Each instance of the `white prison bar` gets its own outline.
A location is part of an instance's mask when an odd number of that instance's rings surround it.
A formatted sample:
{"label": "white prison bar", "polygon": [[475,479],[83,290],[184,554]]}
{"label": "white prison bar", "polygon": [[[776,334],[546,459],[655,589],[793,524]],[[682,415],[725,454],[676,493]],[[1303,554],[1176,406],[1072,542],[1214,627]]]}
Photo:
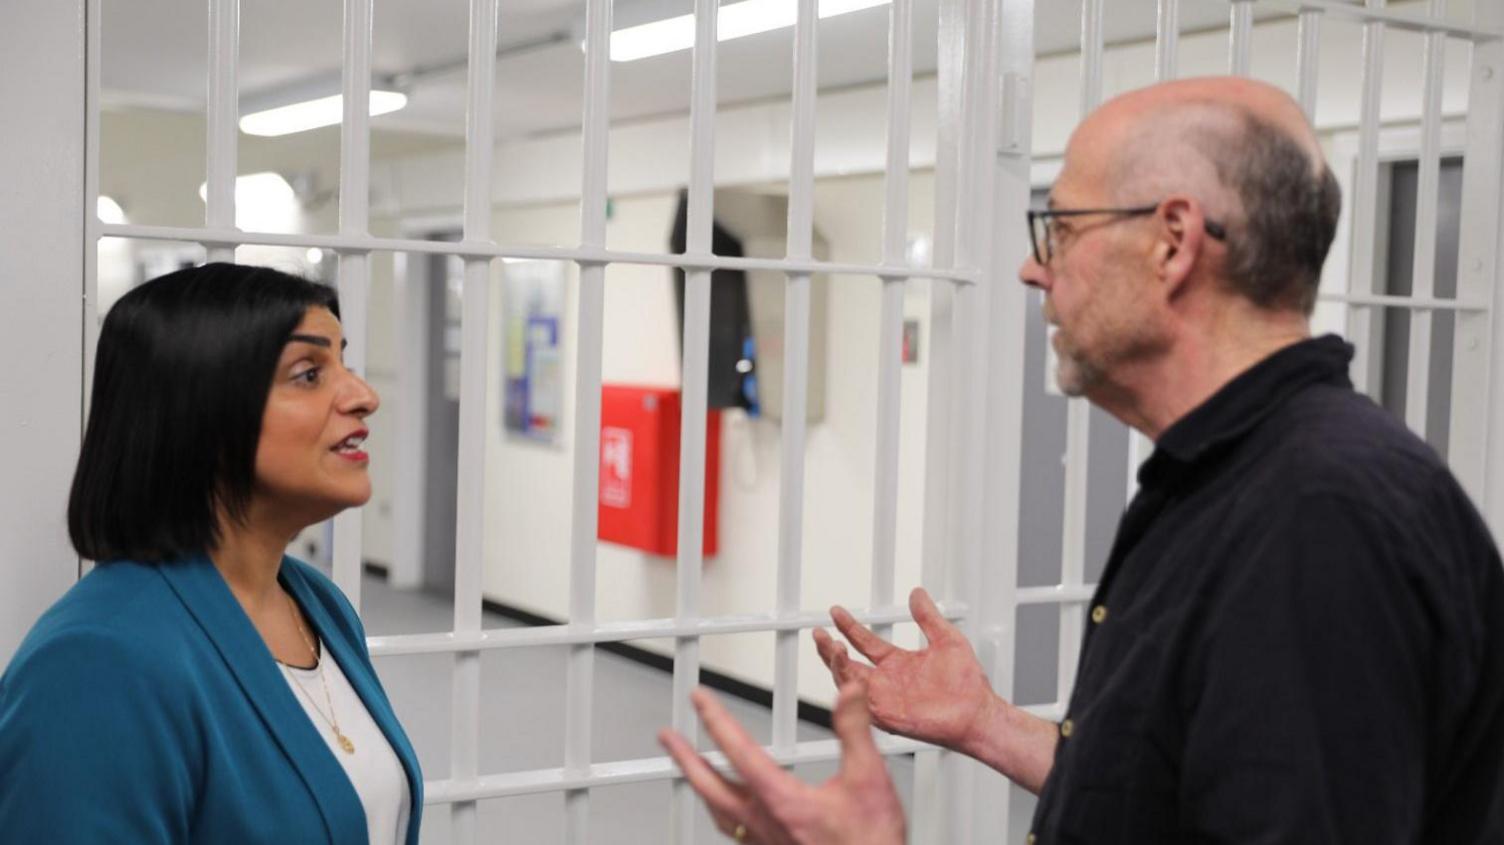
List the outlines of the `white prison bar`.
{"label": "white prison bar", "polygon": [[[681,779],[679,771],[666,756],[592,764],[583,773],[560,768],[539,769],[464,779],[444,779],[425,782],[425,804],[430,805],[571,790],[583,790],[598,787]],[[768,748],[774,760],[785,766],[840,760],[841,752],[839,740],[824,740],[801,743],[785,754]],[[908,755],[934,746],[914,740],[892,737],[877,738],[878,752],[885,756]],[[724,772],[732,771],[721,752],[706,752],[703,756],[714,767]]]}
{"label": "white prison bar", "polygon": [[[685,275],[681,381],[680,469],[678,497],[676,615],[681,619],[698,618],[703,557],[703,529],[711,269],[688,268]],[[712,248],[718,11],[716,0],[695,0],[695,39],[692,58],[690,175],[687,193],[686,253],[697,256],[710,255]],[[675,640],[671,726],[694,745],[698,734],[697,720],[688,696],[698,683],[700,668],[700,641],[696,635]],[[671,805],[671,841],[686,845],[693,842],[695,794],[687,781],[680,779],[673,783]]]}
{"label": "white prison bar", "polygon": [[1324,13],[1331,19],[1343,20],[1359,23],[1381,23],[1399,30],[1424,33],[1431,32],[1443,33],[1450,37],[1477,42],[1492,41],[1504,38],[1504,28],[1495,25],[1465,24],[1385,10],[1381,4],[1359,5],[1348,0],[1258,0],[1265,7],[1295,12],[1307,11]]}
{"label": "white prison bar", "polygon": [[[1426,36],[1423,54],[1423,96],[1421,142],[1418,166],[1411,295],[1423,299],[1433,298],[1435,287],[1436,229],[1439,195],[1441,115],[1445,59],[1446,38],[1445,34],[1432,32]],[[1422,438],[1426,438],[1429,403],[1430,367],[1434,311],[1419,310],[1411,315],[1407,364],[1405,420],[1411,429]],[[1430,10],[1431,17],[1440,18],[1446,14],[1446,0],[1432,0]]]}
{"label": "white prison bar", "polygon": [[[576,383],[570,565],[570,622],[578,627],[596,623],[599,445],[604,318],[605,264],[581,263],[579,269],[579,322]],[[586,7],[586,70],[583,96],[582,135],[581,246],[589,248],[605,247],[606,227],[610,63],[607,48],[612,23],[612,7],[609,0],[588,0]],[[572,645],[567,666],[564,767],[569,772],[588,771],[591,762],[594,643]],[[587,789],[572,789],[565,793],[565,842],[582,844],[589,841],[590,795]]]}
{"label": "white prison bar", "polygon": [[1096,584],[1062,584],[1049,586],[1018,588],[1016,595],[1016,603],[1020,605],[1053,604],[1078,604],[1090,601],[1096,590]]}
{"label": "white prison bar", "polygon": [[1155,78],[1159,81],[1167,81],[1177,77],[1178,71],[1179,0],[1159,0],[1156,21]]}
{"label": "white prison bar", "polygon": [[[946,570],[954,561],[956,509],[950,507],[955,482],[954,455],[957,391],[962,387],[957,362],[965,360],[958,343],[955,285],[933,283],[930,287],[930,314],[928,348],[928,386],[921,528],[922,545],[920,582],[934,596],[943,598],[949,588]],[[958,142],[961,111],[961,37],[966,19],[960,0],[939,0],[937,12],[937,116],[933,209],[934,223],[933,266],[950,268],[955,262],[959,151]],[[936,841],[946,841],[945,822],[957,814],[948,812],[947,803],[957,801],[953,787],[958,764],[938,753],[916,754],[912,804],[912,830],[937,832]]]}
{"label": "white prison bar", "polygon": [[[1355,170],[1351,224],[1351,254],[1346,290],[1350,296],[1371,296],[1375,289],[1378,187],[1378,138],[1381,110],[1384,23],[1370,21],[1364,25],[1362,37],[1361,82],[1357,159]],[[1364,309],[1349,308],[1347,335],[1359,349],[1351,366],[1352,380],[1359,390],[1371,393],[1380,350],[1373,340],[1383,324],[1376,321],[1376,316]],[[1366,0],[1370,11],[1382,10],[1385,0]]]}
{"label": "white prison bar", "polygon": [[582,264],[621,264],[678,267],[688,270],[729,269],[868,277],[928,278],[966,285],[978,283],[981,273],[973,268],[845,263],[822,261],[717,256],[709,254],[658,254],[605,249],[507,245],[481,240],[440,241],[378,237],[352,237],[333,235],[247,232],[231,228],[194,228],[123,224],[100,224],[99,235],[107,237],[199,243],[208,246],[258,245],[320,248],[340,252],[364,252],[385,251],[458,256],[462,258],[492,258],[571,261]]}
{"label": "white prison bar", "polygon": [[102,26],[98,25],[102,14],[102,0],[87,0],[85,13],[90,24],[86,26],[85,98],[84,181],[85,238],[84,245],[83,361],[82,396],[85,420],[91,408],[93,376],[99,329],[98,294],[98,253],[100,222],[97,215],[99,192],[99,167],[94,165],[100,161],[100,69],[102,53]]}
{"label": "white prison bar", "polygon": [[[1156,80],[1161,82],[1176,79],[1178,62],[1179,0],[1159,0],[1156,25]],[[1130,428],[1127,433],[1128,440],[1125,500],[1130,502],[1138,491],[1137,471],[1153,449],[1152,443],[1142,433]]]}
{"label": "white prison bar", "polygon": [[[1083,399],[1075,398],[1068,402],[1065,465],[1064,511],[1062,520],[1061,585],[1066,588],[1081,586],[1085,576],[1085,554],[1087,495],[1089,476],[1090,407]],[[1102,29],[1103,0],[1083,0],[1081,53],[1082,57],[1081,110],[1084,117],[1097,107],[1101,97],[1103,36]],[[1085,619],[1082,605],[1064,602],[1060,607],[1059,646],[1057,660],[1057,699],[1068,702],[1073,687]]]}
{"label": "white prison bar", "polygon": [[[482,628],[481,593],[485,560],[485,495],[488,320],[490,309],[490,257],[465,256],[462,300],[456,538],[454,593],[454,630],[460,634],[478,634]],[[465,190],[463,201],[463,236],[470,241],[490,239],[492,211],[489,190],[492,180],[494,122],[493,107],[498,0],[470,0],[469,17],[466,116]],[[452,680],[450,771],[453,778],[473,777],[479,773],[480,693],[480,655],[474,651],[455,653]],[[461,802],[451,808],[452,840],[467,845],[476,841],[478,833],[478,810],[474,802]]]}
{"label": "white prison bar", "polygon": [[[781,429],[779,532],[774,614],[781,617],[798,613],[801,606],[802,558],[810,323],[810,275],[791,272],[785,282],[783,402]],[[818,10],[816,0],[799,0],[794,39],[790,174],[786,230],[786,257],[797,260],[812,258],[814,145],[818,66]],[[773,749],[786,754],[797,742],[798,630],[785,630],[775,633],[772,721]]]}
{"label": "white prison bar", "polygon": [[[592,627],[565,624],[530,627],[367,637],[370,654],[376,657],[499,649],[591,644],[667,638],[688,639],[716,635],[778,631],[796,631],[832,625],[828,613],[821,611],[804,611],[794,614],[747,614],[700,618],[678,617],[599,623]],[[906,606],[894,606],[851,610],[854,618],[868,626],[910,622],[911,616]],[[969,607],[960,602],[942,602],[937,605],[945,618],[955,621],[967,619]]]}
{"label": "white prison bar", "polygon": [[1465,300],[1443,299],[1432,297],[1421,298],[1400,296],[1369,294],[1350,294],[1338,292],[1318,294],[1318,300],[1344,303],[1359,307],[1389,307],[1414,310],[1441,311],[1449,311],[1467,313],[1480,313],[1489,311],[1489,305],[1481,300]]}
{"label": "white prison bar", "polygon": [[1320,33],[1323,12],[1319,10],[1303,9],[1299,14],[1297,33],[1297,54],[1296,59],[1298,100],[1307,119],[1314,125],[1316,104],[1319,61]]}
{"label": "white prison bar", "polygon": [[[234,230],[236,213],[234,195],[237,162],[238,118],[238,50],[240,6],[239,0],[211,0],[209,7],[208,89],[206,111],[206,190],[205,227]],[[206,244],[210,262],[234,262],[233,244]]]}
{"label": "white prison bar", "polygon": [[[899,479],[902,343],[905,286],[903,277],[884,277],[878,337],[878,386],[876,420],[872,555],[869,605],[878,606],[892,604],[895,591],[896,545]],[[912,67],[912,0],[894,0],[890,12],[887,133],[883,227],[883,263],[892,264],[905,262],[908,221],[908,186]],[[876,633],[886,638],[892,631],[883,626]]]}
{"label": "white prison bar", "polygon": [[1102,64],[1104,52],[1103,30],[1104,0],[1082,0],[1080,54],[1081,61],[1080,102],[1081,117],[1084,118],[1096,108],[1102,98]]}
{"label": "white prison bar", "polygon": [[[1474,44],[1469,69],[1467,135],[1460,209],[1457,284],[1457,297],[1496,303],[1500,267],[1501,215],[1500,187],[1504,153],[1504,41]],[[1494,307],[1489,313],[1459,313],[1456,319],[1451,394],[1454,405],[1448,442],[1448,462],[1461,483],[1487,516],[1496,536],[1504,536],[1504,480],[1501,474],[1499,421],[1504,418],[1504,370],[1498,366],[1499,338],[1504,329],[1504,311]],[[1475,6],[1475,21],[1495,26],[1504,23],[1504,5],[1497,2]]]}
{"label": "white prison bar", "polygon": [[1229,72],[1237,76],[1248,76],[1251,68],[1252,14],[1252,0],[1232,0],[1230,11],[1230,31]]}
{"label": "white prison bar", "polygon": [[[343,19],[342,121],[340,131],[339,232],[349,237],[369,234],[369,99],[373,13],[371,0],[345,0]],[[343,332],[349,344],[344,356],[344,364],[360,376],[364,377],[368,335],[369,257],[366,253],[339,253],[337,275]],[[361,608],[362,544],[362,509],[352,508],[340,512],[333,520],[333,579],[357,611]]]}

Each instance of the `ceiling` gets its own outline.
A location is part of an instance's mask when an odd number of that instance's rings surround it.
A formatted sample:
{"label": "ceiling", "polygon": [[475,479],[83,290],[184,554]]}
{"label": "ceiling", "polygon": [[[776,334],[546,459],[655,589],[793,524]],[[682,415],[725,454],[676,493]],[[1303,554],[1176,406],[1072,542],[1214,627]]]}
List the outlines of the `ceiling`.
{"label": "ceiling", "polygon": [[[579,125],[584,56],[578,45],[583,26],[583,0],[505,0],[501,12],[495,98],[496,131],[499,138],[533,135]],[[104,4],[101,80],[106,105],[155,107],[183,111],[202,111],[205,96],[207,12],[204,0],[136,0],[128,4]],[[468,3],[463,0],[375,0],[372,71],[401,78],[410,98],[407,109],[374,119],[372,127],[461,136],[464,128]],[[339,72],[341,42],[341,3],[300,0],[256,0],[242,3],[239,84],[244,97]],[[822,20],[819,31],[819,85],[826,88],[881,82],[886,76],[888,6]],[[718,95],[722,104],[788,96],[791,86],[792,31],[786,29],[723,43],[719,49]],[[690,94],[690,55],[688,51],[611,66],[611,118],[618,121],[687,112]],[[1079,40],[1080,4],[1051,0],[1037,4],[1036,52],[1043,54],[1074,50]],[[1103,30],[1109,43],[1153,38],[1156,0],[1110,0]],[[913,0],[915,74],[933,74],[936,58],[936,0]],[[617,25],[691,11],[692,0],[615,0]],[[1182,31],[1227,27],[1227,0],[1181,0]]]}

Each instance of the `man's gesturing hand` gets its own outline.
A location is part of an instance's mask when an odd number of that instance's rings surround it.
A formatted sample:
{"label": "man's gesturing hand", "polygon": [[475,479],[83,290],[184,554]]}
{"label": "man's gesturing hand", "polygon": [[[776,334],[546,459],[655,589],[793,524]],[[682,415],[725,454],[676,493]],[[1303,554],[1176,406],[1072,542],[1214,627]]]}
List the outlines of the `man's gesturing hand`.
{"label": "man's gesturing hand", "polygon": [[909,605],[913,617],[929,642],[916,652],[899,648],[879,638],[839,606],[831,610],[832,619],[843,636],[874,665],[868,666],[850,659],[845,646],[820,628],[813,631],[818,652],[840,687],[856,680],[865,684],[871,717],[881,729],[974,755],[973,746],[1001,703],[993,692],[968,639],[943,617],[929,596],[921,587],[910,593]]}
{"label": "man's gesturing hand", "polygon": [[839,773],[819,786],[808,785],[781,768],[710,694],[699,688],[690,696],[707,730],[741,780],[730,780],[713,769],[680,734],[664,729],[658,737],[697,793],[704,799],[721,832],[745,842],[784,845],[902,845],[906,837],[901,805],[871,732],[865,692],[857,682],[842,685],[832,719],[842,749]]}

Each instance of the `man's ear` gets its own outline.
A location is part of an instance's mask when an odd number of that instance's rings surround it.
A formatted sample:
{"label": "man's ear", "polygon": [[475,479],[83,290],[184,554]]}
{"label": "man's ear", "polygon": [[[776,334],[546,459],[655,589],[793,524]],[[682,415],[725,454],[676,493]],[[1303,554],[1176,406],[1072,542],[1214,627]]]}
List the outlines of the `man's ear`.
{"label": "man's ear", "polygon": [[1199,203],[1195,199],[1182,195],[1172,195],[1162,202],[1156,214],[1159,223],[1154,253],[1156,275],[1165,288],[1166,299],[1172,299],[1183,293],[1193,270],[1205,246],[1205,218]]}

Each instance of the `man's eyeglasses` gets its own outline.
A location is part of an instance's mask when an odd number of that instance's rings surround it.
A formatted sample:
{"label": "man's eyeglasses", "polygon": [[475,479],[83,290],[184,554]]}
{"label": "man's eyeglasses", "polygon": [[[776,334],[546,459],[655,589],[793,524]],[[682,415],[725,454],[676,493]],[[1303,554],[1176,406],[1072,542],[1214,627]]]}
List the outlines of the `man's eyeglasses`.
{"label": "man's eyeglasses", "polygon": [[[1053,257],[1054,247],[1054,218],[1104,214],[1125,217],[1149,215],[1158,210],[1159,204],[1141,206],[1121,208],[1069,209],[1028,210],[1027,217],[1034,257],[1041,266],[1047,265]],[[1226,241],[1226,227],[1207,219],[1203,224],[1207,235],[1219,241]]]}

